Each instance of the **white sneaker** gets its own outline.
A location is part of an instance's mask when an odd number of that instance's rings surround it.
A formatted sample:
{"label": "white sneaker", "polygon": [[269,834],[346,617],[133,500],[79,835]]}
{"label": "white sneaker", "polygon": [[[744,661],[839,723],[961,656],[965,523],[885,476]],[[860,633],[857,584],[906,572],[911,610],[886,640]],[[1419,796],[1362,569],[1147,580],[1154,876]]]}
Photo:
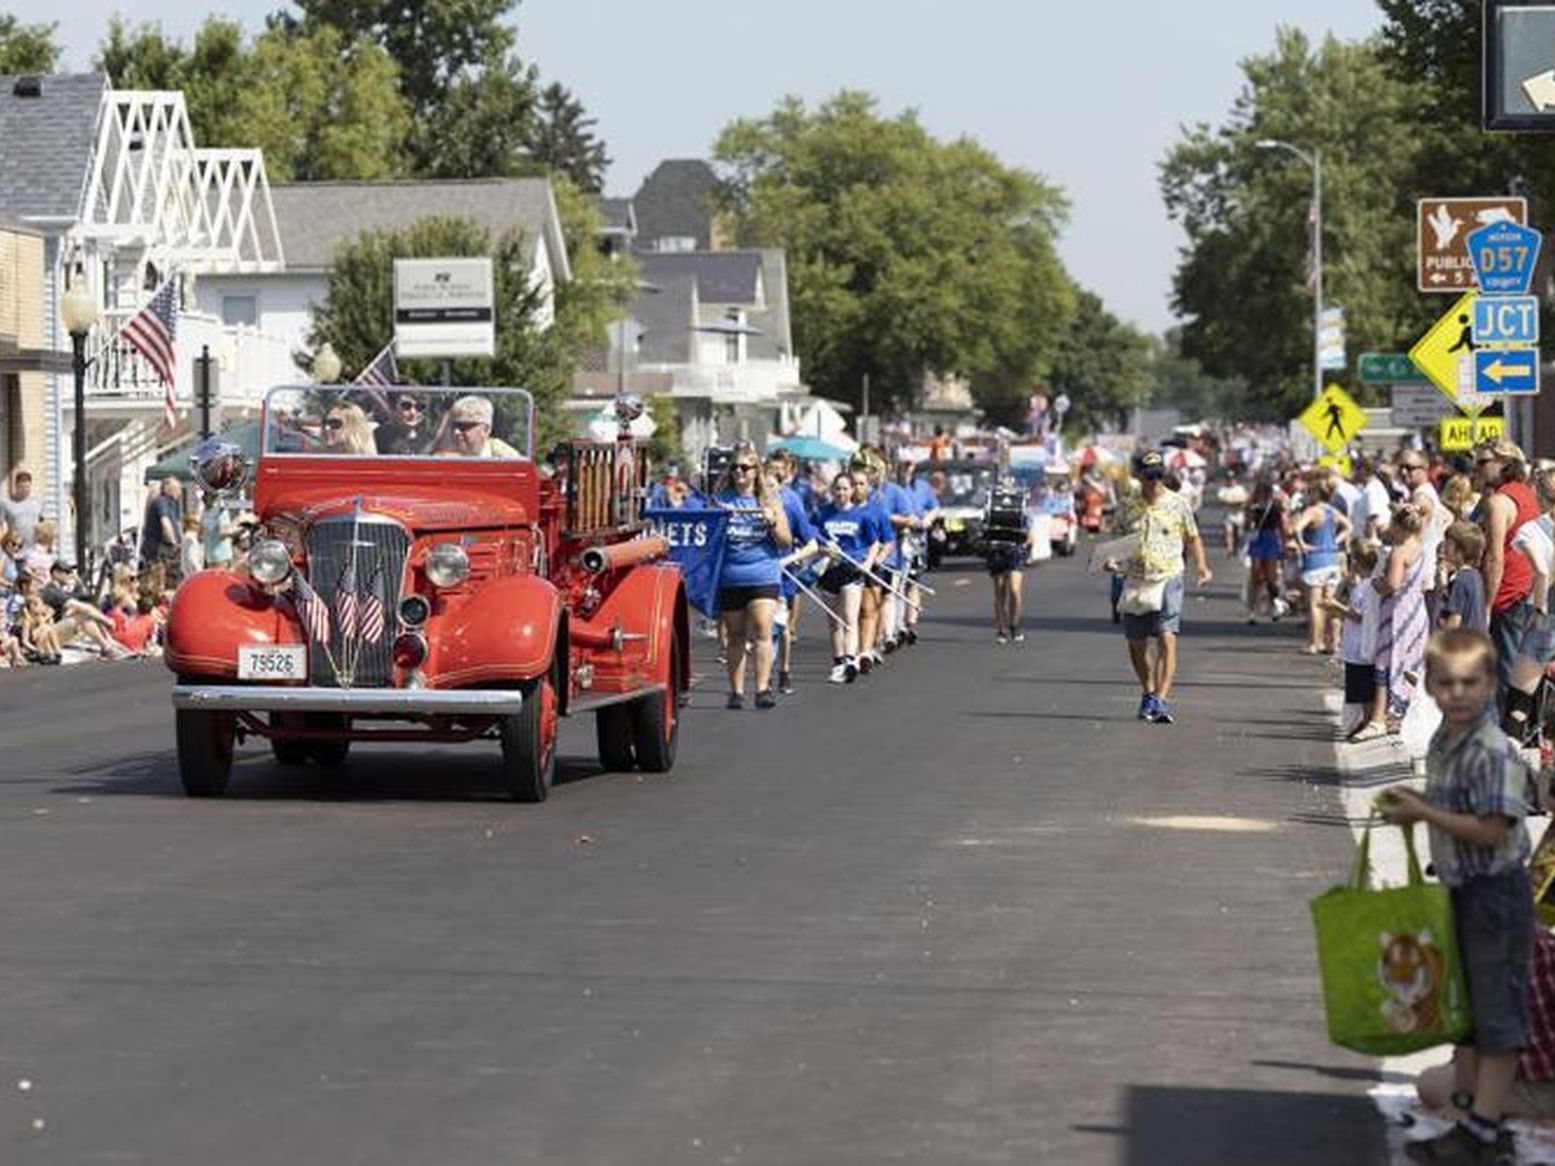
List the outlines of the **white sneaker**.
{"label": "white sneaker", "polygon": [[831,670],[828,677],[828,683],[839,684],[846,683],[849,678],[847,675],[847,664],[836,664]]}
{"label": "white sneaker", "polygon": [[1273,600],[1273,619],[1278,620],[1289,612],[1289,605],[1285,599],[1278,597]]}

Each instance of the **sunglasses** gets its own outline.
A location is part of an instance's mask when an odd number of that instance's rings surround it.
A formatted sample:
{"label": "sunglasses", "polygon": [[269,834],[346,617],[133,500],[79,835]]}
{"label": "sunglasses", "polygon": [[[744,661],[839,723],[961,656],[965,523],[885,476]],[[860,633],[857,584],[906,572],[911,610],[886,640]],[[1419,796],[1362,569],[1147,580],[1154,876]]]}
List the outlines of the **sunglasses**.
{"label": "sunglasses", "polygon": [[397,408],[402,412],[418,412],[422,410],[422,405],[418,402],[411,400],[400,400],[397,404]]}
{"label": "sunglasses", "polygon": [[738,472],[754,472],[757,468],[754,464],[744,463],[736,463],[731,466],[732,470]]}
{"label": "sunglasses", "polygon": [[470,420],[452,421],[452,428],[459,433],[464,433],[487,424],[483,422]]}
{"label": "sunglasses", "polygon": [[335,417],[326,419],[324,423],[325,427],[331,430],[340,430],[344,428],[344,421],[340,418]]}

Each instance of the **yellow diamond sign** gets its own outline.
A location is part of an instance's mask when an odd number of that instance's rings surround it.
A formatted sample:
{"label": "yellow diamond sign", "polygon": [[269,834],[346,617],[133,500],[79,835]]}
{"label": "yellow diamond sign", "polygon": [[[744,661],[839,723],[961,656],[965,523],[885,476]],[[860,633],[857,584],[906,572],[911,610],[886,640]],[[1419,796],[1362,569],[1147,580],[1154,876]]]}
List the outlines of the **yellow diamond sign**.
{"label": "yellow diamond sign", "polygon": [[1460,297],[1408,353],[1412,361],[1448,399],[1465,411],[1475,415],[1491,403],[1475,390],[1474,350],[1472,338],[1472,324],[1477,293],[1472,291]]}
{"label": "yellow diamond sign", "polygon": [[1297,419],[1331,453],[1337,453],[1345,448],[1365,426],[1367,418],[1364,412],[1344,390],[1336,385],[1330,384]]}

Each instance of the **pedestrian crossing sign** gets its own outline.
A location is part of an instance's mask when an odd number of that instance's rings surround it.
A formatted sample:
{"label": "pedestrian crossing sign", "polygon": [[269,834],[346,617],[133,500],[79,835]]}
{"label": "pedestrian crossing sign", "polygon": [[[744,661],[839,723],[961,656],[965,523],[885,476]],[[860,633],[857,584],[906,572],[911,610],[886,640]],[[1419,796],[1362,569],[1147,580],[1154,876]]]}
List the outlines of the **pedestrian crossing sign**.
{"label": "pedestrian crossing sign", "polygon": [[1475,344],[1473,338],[1473,324],[1478,293],[1472,290],[1459,298],[1409,352],[1410,360],[1454,404],[1467,413],[1476,414],[1492,402],[1476,391]]}
{"label": "pedestrian crossing sign", "polygon": [[1446,452],[1463,452],[1471,449],[1481,441],[1502,438],[1505,433],[1505,421],[1503,417],[1465,416],[1460,415],[1442,419],[1440,423],[1440,438],[1439,447]]}
{"label": "pedestrian crossing sign", "polygon": [[1367,422],[1366,414],[1344,390],[1331,383],[1297,419],[1329,453],[1339,453],[1354,439]]}

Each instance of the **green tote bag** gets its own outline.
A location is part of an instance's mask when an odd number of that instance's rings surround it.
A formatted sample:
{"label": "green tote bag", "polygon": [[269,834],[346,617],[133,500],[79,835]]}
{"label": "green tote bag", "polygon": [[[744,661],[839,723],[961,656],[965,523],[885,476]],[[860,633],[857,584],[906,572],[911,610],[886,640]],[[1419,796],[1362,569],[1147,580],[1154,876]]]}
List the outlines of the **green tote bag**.
{"label": "green tote bag", "polygon": [[1314,898],[1311,902],[1329,1036],[1336,1045],[1372,1055],[1397,1055],[1463,1040],[1472,1031],[1472,1020],[1455,931],[1449,888],[1439,883],[1424,882],[1411,827],[1402,827],[1408,859],[1408,885],[1380,890],[1371,885],[1369,853],[1373,816],[1358,847],[1351,881]]}

